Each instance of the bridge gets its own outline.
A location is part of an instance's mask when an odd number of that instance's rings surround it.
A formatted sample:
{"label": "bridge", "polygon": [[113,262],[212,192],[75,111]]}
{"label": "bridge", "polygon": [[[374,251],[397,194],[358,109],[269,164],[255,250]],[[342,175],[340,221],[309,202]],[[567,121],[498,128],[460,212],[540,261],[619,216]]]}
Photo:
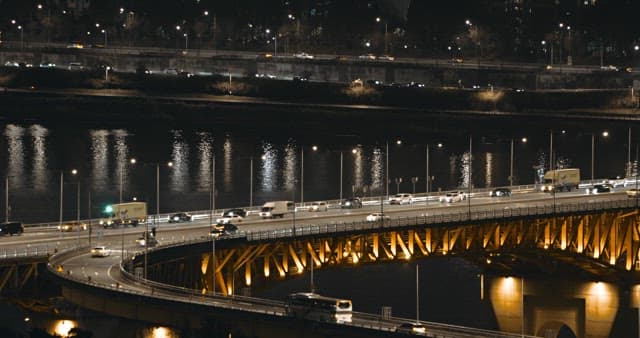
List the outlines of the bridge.
{"label": "bridge", "polygon": [[[148,252],[148,280],[141,280],[145,256],[139,249],[130,257],[124,251],[125,263],[120,266],[118,256],[97,264],[88,257],[86,248],[54,256],[49,269],[61,279],[68,299],[88,307],[106,311],[108,302],[103,292],[87,289],[87,285],[114,292],[133,292],[158,295],[159,290],[171,294],[173,302],[190,301],[197,296],[226,314],[223,303],[236,301],[231,313],[244,310],[237,308],[239,299],[254,308],[254,299],[244,299],[236,294],[235,277],[246,287],[298,275],[313,266],[318,269],[335,265],[375,264],[398,260],[415,260],[433,256],[457,255],[470,259],[486,269],[500,271],[507,276],[556,270],[574,271],[593,280],[632,285],[638,281],[639,239],[637,201],[619,193],[594,196],[581,193],[569,193],[552,196],[524,190],[508,199],[483,198],[479,192],[468,202],[442,206],[429,200],[409,206],[387,206],[384,212],[394,217],[382,222],[363,222],[363,215],[381,206],[375,205],[364,208],[362,212],[333,212],[324,217],[298,217],[296,221],[259,221],[243,224],[239,233],[213,242],[208,238],[192,237],[183,242],[179,240]],[[523,279],[519,302],[516,296],[507,307],[499,302],[492,303],[502,331],[539,334],[549,327],[549,322],[525,322],[521,315],[531,310],[525,302],[526,292]],[[589,309],[590,295],[583,296],[587,299],[586,315],[582,320],[569,317],[564,322],[578,335],[586,330],[593,337],[608,336],[616,311],[605,315],[608,325],[597,324]],[[368,328],[367,318],[356,315],[353,326],[381,332],[395,328],[403,319],[375,317],[378,328]],[[282,304],[268,303],[275,316],[282,319]],[[135,318],[143,318],[146,309],[132,310]],[[429,334],[442,334],[436,328],[443,324],[427,323],[433,330]],[[115,230],[111,236],[124,238],[125,231]],[[179,291],[168,285],[183,285],[188,287]],[[448,331],[451,338],[465,335]],[[523,311],[514,318],[514,307]],[[162,311],[152,312],[155,316],[157,322]],[[568,312],[584,311],[576,308]]]}

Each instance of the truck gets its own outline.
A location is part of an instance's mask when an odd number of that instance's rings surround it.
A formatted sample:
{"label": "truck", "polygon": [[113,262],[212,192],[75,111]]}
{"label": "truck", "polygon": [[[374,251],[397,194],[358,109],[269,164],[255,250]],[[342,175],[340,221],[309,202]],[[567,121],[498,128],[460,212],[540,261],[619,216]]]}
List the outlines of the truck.
{"label": "truck", "polygon": [[114,228],[120,226],[130,225],[134,227],[141,223],[147,222],[147,207],[146,202],[129,202],[127,203],[112,204],[106,207],[105,212],[108,216],[107,218],[100,220],[100,224],[105,228]]}
{"label": "truck", "polygon": [[576,168],[568,168],[566,169],[559,169],[551,170],[546,172],[543,178],[543,182],[540,188],[541,191],[546,192],[560,191],[564,190],[569,191],[573,188],[578,188],[580,181],[580,170]]}
{"label": "truck", "polygon": [[259,214],[263,219],[268,218],[278,218],[276,217],[283,218],[287,214],[293,212],[295,207],[293,201],[271,201],[265,203],[261,209]]}

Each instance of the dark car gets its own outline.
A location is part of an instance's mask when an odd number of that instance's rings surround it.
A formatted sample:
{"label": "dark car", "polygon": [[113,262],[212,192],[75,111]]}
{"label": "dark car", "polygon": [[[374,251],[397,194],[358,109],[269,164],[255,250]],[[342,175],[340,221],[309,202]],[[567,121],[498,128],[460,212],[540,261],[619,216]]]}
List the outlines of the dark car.
{"label": "dark car", "polygon": [[587,193],[589,194],[593,194],[606,193],[612,192],[613,188],[614,187],[610,184],[597,184],[592,187],[593,188],[587,189]]}
{"label": "dark car", "polygon": [[243,217],[243,218],[247,216],[247,211],[243,209],[239,208],[233,208],[235,209],[230,209],[226,211],[223,213],[223,217],[228,217],[236,215]]}
{"label": "dark car", "polygon": [[349,198],[344,200],[340,203],[340,207],[343,209],[349,209],[358,208],[362,208],[362,203],[360,199],[356,198]]}
{"label": "dark car", "polygon": [[22,223],[18,222],[8,222],[4,223],[0,223],[0,235],[8,235],[21,234],[25,231],[24,230]]}
{"label": "dark car", "polygon": [[395,331],[399,333],[414,335],[424,335],[426,332],[426,328],[423,324],[419,323],[404,323],[396,327]]}
{"label": "dark car", "polygon": [[237,226],[231,223],[227,223],[225,224],[215,224],[214,223],[213,228],[210,232],[209,236],[212,237],[219,237],[233,234],[238,230]]}
{"label": "dark car", "polygon": [[188,214],[190,213],[180,212],[182,213],[178,213],[172,214],[169,218],[169,223],[189,222],[192,221],[192,215]]}
{"label": "dark car", "polygon": [[510,197],[511,195],[511,190],[508,188],[496,188],[490,192],[490,196],[493,197]]}

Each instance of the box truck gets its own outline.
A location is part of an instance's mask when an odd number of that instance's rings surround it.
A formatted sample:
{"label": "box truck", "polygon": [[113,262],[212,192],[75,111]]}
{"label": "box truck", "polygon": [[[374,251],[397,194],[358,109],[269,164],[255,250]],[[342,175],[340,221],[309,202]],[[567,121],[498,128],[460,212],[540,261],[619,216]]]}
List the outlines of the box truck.
{"label": "box truck", "polygon": [[579,169],[575,168],[570,168],[568,169],[561,169],[551,170],[546,172],[543,178],[543,183],[541,186],[541,191],[546,192],[560,191],[564,190],[569,191],[573,188],[577,189],[579,185],[580,181],[580,173]]}
{"label": "box truck", "polygon": [[265,218],[275,218],[279,217],[282,218],[289,213],[294,212],[294,203],[291,201],[272,201],[270,202],[266,202],[261,209],[260,214],[259,212],[260,217]]}
{"label": "box truck", "polygon": [[146,202],[129,202],[127,203],[113,204],[106,207],[104,212],[109,216],[105,219],[101,219],[100,223],[105,228],[114,228],[120,226],[128,225],[137,226],[138,224],[146,222],[147,218],[147,207]]}

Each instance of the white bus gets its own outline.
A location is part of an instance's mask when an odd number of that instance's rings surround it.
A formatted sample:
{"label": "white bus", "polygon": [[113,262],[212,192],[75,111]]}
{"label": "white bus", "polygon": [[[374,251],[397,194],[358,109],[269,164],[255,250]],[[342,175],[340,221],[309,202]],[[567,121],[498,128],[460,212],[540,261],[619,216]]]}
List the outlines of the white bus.
{"label": "white bus", "polygon": [[286,314],[293,317],[314,320],[324,322],[334,322],[338,323],[351,322],[352,318],[352,304],[351,300],[333,298],[323,296],[313,293],[305,293],[301,292],[288,295],[286,306]]}

